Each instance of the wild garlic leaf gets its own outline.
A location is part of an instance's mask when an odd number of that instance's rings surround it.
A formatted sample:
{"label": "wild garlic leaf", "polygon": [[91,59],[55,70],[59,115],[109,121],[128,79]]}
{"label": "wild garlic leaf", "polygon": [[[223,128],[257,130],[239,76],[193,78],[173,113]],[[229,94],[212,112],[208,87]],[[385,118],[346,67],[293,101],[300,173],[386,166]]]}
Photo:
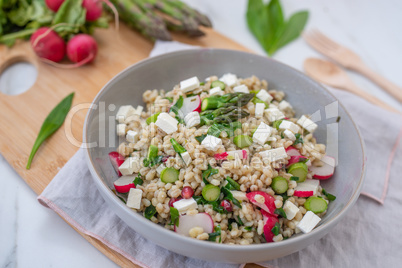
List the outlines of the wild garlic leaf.
{"label": "wild garlic leaf", "polygon": [[31,163],[37,151],[42,143],[56,131],[61,127],[71,107],[74,95],[74,93],[72,93],[65,98],[52,110],[43,123],[37,138],[34,144],[30,155],[28,161],[26,169],[30,169]]}
{"label": "wild garlic leaf", "polygon": [[269,45],[272,41],[273,33],[270,29],[270,25],[268,15],[268,11],[264,4],[262,0],[249,0],[248,7],[246,15],[248,26],[250,30],[265,50],[268,50]]}

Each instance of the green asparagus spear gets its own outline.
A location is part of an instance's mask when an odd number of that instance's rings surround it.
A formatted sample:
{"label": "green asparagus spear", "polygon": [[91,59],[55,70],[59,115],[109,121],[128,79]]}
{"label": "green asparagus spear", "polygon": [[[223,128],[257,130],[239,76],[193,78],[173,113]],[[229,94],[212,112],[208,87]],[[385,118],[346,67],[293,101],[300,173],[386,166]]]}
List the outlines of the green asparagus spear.
{"label": "green asparagus spear", "polygon": [[201,109],[202,111],[219,108],[232,106],[236,105],[239,107],[241,107],[247,104],[255,95],[256,94],[250,93],[229,93],[222,96],[214,96],[206,98],[202,101]]}

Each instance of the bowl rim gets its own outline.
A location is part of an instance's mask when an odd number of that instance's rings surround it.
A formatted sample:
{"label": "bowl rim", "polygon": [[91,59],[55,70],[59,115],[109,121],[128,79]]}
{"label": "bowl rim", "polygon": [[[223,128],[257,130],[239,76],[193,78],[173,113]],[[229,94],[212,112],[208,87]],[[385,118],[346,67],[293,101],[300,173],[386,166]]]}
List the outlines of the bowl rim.
{"label": "bowl rim", "polygon": [[[98,186],[98,190],[102,189],[114,204],[120,207],[125,214],[129,217],[133,217],[142,224],[148,224],[152,230],[159,230],[165,234],[167,239],[175,239],[179,242],[189,243],[199,247],[206,247],[218,250],[226,250],[234,252],[254,250],[268,250],[279,246],[284,247],[289,246],[307,238],[324,233],[324,236],[327,228],[332,227],[337,224],[352,207],[359,197],[365,177],[366,169],[366,151],[364,141],[357,125],[350,114],[341,102],[326,88],[302,72],[286,64],[265,56],[243,51],[228,49],[206,48],[196,48],[192,49],[188,49],[171,52],[144,59],[127,67],[116,75],[106,83],[94,98],[86,115],[83,128],[83,143],[88,142],[88,135],[89,118],[98,100],[113,82],[132,69],[140,68],[142,65],[149,64],[156,61],[164,60],[165,58],[174,57],[185,54],[190,54],[202,51],[206,51],[214,53],[226,52],[244,54],[264,58],[264,60],[272,61],[287,68],[295,74],[304,78],[315,84],[325,92],[335,99],[349,117],[358,135],[362,152],[362,168],[360,173],[359,184],[349,200],[337,214],[323,224],[315,228],[309,233],[301,235],[275,243],[267,243],[244,245],[231,245],[227,244],[213,243],[184,236],[177,234],[173,231],[169,230],[158,224],[151,222],[142,215],[134,212],[126,206],[120,200],[102,180],[91,159],[89,148],[84,148],[86,161],[90,171],[94,180]],[[137,233],[136,229],[132,228]]]}

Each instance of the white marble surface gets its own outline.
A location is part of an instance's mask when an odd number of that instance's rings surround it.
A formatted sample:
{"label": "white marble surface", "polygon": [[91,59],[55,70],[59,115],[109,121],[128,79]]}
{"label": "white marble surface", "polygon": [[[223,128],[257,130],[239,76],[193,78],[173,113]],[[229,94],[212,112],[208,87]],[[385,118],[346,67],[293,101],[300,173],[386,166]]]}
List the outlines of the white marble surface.
{"label": "white marble surface", "polygon": [[[0,155],[0,183],[2,190],[0,197],[0,267],[115,267],[117,266],[88,243],[53,212],[39,205],[33,192]],[[310,19],[306,29],[317,28],[341,43],[358,52],[367,63],[375,70],[384,75],[397,84],[402,85],[401,69],[402,65],[402,54],[399,50],[402,46],[402,37],[400,33],[402,26],[402,20],[399,16],[402,12],[402,2],[397,0],[374,1],[356,0],[352,1],[346,0],[331,1],[311,0],[288,0],[282,1],[287,15],[297,10],[306,9],[310,10]],[[228,36],[260,54],[264,53],[257,42],[249,32],[244,18],[247,0],[205,0],[201,1],[187,0],[185,1],[210,15],[216,30]],[[316,52],[309,48],[303,40],[299,39],[278,52],[274,58],[301,70],[304,59],[310,56],[320,56]],[[362,88],[400,109],[402,108],[398,103],[371,82],[357,74],[349,72],[354,81]]]}

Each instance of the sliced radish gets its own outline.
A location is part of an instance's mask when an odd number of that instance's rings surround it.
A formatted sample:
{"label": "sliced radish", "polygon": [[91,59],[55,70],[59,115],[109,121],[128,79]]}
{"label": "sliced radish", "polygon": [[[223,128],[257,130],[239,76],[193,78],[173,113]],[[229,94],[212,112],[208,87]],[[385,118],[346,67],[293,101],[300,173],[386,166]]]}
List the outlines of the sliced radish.
{"label": "sliced radish", "polygon": [[306,179],[304,182],[298,183],[297,184],[297,185],[294,192],[294,196],[301,197],[308,197],[312,196],[316,194],[319,186],[320,184],[319,180],[310,179]]}
{"label": "sliced radish", "polygon": [[179,109],[178,113],[181,118],[183,118],[188,114],[195,111],[196,112],[200,113],[201,111],[201,100],[199,96],[197,94],[196,96],[188,97],[189,98],[184,98],[182,107]]}
{"label": "sliced radish", "polygon": [[135,184],[133,182],[136,176],[137,175],[129,175],[127,176],[123,176],[118,179],[114,182],[114,186],[117,192],[121,193],[125,193],[129,192],[131,188],[135,188]]}
{"label": "sliced radish", "polygon": [[123,164],[125,160],[124,156],[123,156],[117,152],[110,152],[109,154],[109,158],[112,164],[118,175],[118,176],[122,176],[122,175],[118,168]]}
{"label": "sliced radish", "polygon": [[226,160],[243,159],[247,159],[247,151],[245,150],[234,150],[236,151],[231,151],[215,154],[214,157],[217,160]]}
{"label": "sliced radish", "polygon": [[307,159],[305,156],[299,155],[295,156],[297,155],[292,155],[288,161],[288,163],[286,167],[288,167],[293,164],[297,163],[304,160],[308,160]]}
{"label": "sliced radish", "polygon": [[300,150],[298,150],[292,146],[290,146],[286,148],[286,153],[290,156],[299,156],[301,155],[299,151]]}
{"label": "sliced radish", "polygon": [[222,152],[224,153],[218,153],[214,155],[215,160],[227,160],[228,154],[227,152]]}
{"label": "sliced radish", "polygon": [[263,231],[264,229],[264,235],[267,243],[272,242],[273,242],[274,233],[273,235],[272,230],[272,229],[275,225],[278,221],[279,222],[278,218],[262,210],[261,211],[261,212],[263,216],[264,226]]}
{"label": "sliced radish", "polygon": [[214,223],[211,217],[208,213],[199,213],[195,215],[183,215],[179,217],[179,226],[175,226],[175,232],[178,232],[177,233],[185,236],[189,236],[189,232],[192,228],[196,227],[200,227],[203,228],[204,232],[208,233],[212,233],[214,228]]}
{"label": "sliced radish", "polygon": [[255,205],[259,207],[272,215],[277,216],[274,212],[276,208],[275,203],[275,198],[268,194],[264,192],[260,191],[255,191],[246,194],[247,198]]}
{"label": "sliced radish", "polygon": [[323,164],[324,165],[319,167],[315,166],[311,166],[309,170],[313,172],[313,177],[320,180],[324,180],[328,179],[333,176],[335,168],[335,164],[336,164],[335,158],[334,158],[330,156],[324,156],[321,160]]}

